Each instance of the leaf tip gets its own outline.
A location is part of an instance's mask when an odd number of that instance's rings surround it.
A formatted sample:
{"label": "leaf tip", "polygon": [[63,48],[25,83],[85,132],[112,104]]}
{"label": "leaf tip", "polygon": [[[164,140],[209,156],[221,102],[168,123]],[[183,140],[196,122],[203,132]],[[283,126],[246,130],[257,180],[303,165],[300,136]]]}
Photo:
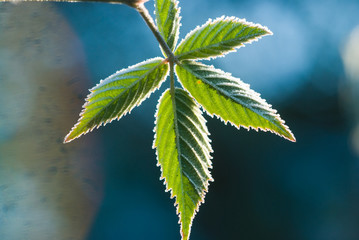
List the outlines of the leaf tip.
{"label": "leaf tip", "polygon": [[292,142],[295,143],[296,141],[296,139],[294,135],[290,130],[289,133],[290,134],[288,138],[287,139]]}
{"label": "leaf tip", "polygon": [[72,141],[78,137],[80,136],[73,136],[73,130],[71,130],[65,137],[63,142],[64,144],[68,143]]}
{"label": "leaf tip", "polygon": [[72,141],[72,139],[70,139],[66,137],[65,137],[63,141],[63,145],[64,144],[68,143]]}
{"label": "leaf tip", "polygon": [[[280,121],[282,122],[281,125],[283,128],[284,132],[281,133],[276,131],[274,133],[284,138],[289,141],[294,142],[296,142],[296,139],[294,135],[287,125],[285,125],[284,121],[279,118]],[[269,130],[272,132],[274,131]]]}
{"label": "leaf tip", "polygon": [[180,240],[188,240],[189,238],[189,233],[185,233],[182,229],[181,231],[181,235],[182,239]]}
{"label": "leaf tip", "polygon": [[264,36],[268,35],[269,36],[274,35],[274,33],[266,27],[265,28],[266,34]]}

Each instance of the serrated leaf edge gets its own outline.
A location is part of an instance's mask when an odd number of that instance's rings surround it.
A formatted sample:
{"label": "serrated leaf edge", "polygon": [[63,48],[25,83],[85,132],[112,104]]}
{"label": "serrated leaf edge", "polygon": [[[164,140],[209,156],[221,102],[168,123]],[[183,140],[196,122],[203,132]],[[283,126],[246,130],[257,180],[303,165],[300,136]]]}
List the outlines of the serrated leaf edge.
{"label": "serrated leaf edge", "polygon": [[[200,205],[205,203],[205,196],[208,191],[210,183],[210,182],[214,182],[214,180],[211,175],[210,173],[209,175],[210,179],[206,182],[205,189],[202,190],[201,194],[201,198],[196,205],[194,213],[190,220],[189,231],[187,240],[188,239],[189,239],[192,227],[193,221],[196,215],[199,211],[199,209]],[[163,185],[165,185],[165,192],[170,192],[170,199],[172,199],[176,197],[177,196],[173,194],[172,188],[168,188],[168,183],[166,179],[167,178],[163,176],[163,168],[159,161],[159,158],[157,150],[156,151],[156,158],[157,162],[156,167],[160,167],[161,175],[159,179],[161,182],[163,179]],[[162,94],[159,99],[156,109],[154,117],[155,117],[155,126],[153,130],[155,134],[155,135],[152,147],[154,149],[156,149],[156,145],[157,132],[156,129],[159,109],[160,105],[160,101],[169,89],[166,89]],[[177,197],[174,204],[174,206],[176,209],[176,214],[178,215],[179,219],[178,223],[180,226],[180,230],[182,238],[183,238],[183,228],[181,223],[182,217],[179,211],[179,204],[177,201]],[[197,106],[200,111],[202,107],[189,92],[189,95]],[[209,139],[210,134],[208,130],[207,128],[208,139],[210,143],[211,141],[210,137]],[[209,154],[213,153],[213,149],[210,145],[210,149]],[[213,159],[213,156],[209,155],[209,160]],[[211,165],[207,168],[211,169],[214,167]],[[207,123],[207,121],[204,117],[204,123]],[[187,89],[182,89],[184,90],[188,93]],[[176,138],[176,144],[178,144],[177,141],[177,135]],[[172,97],[171,100],[172,102]]]}
{"label": "serrated leaf edge", "polygon": [[[179,7],[179,1],[177,0],[171,0],[174,2],[174,6],[177,10],[176,16],[174,21],[175,25],[176,23],[178,24],[178,28],[176,32],[176,29],[177,28],[172,28],[172,34],[174,30],[175,32],[174,36],[175,35],[173,46],[169,46],[169,47],[174,53],[175,48],[177,47],[179,38],[180,28],[182,26],[181,22],[182,16],[180,15],[181,11],[181,7]],[[158,26],[159,26],[159,24],[157,20],[158,18],[158,14],[156,10],[157,8],[157,2],[156,0],[154,1],[155,7],[154,13],[156,17],[156,23],[157,27],[163,38],[165,38],[165,36],[163,36],[161,31]],[[161,46],[160,47],[164,57],[165,56],[166,58],[166,55]],[[165,39],[165,40],[168,45],[167,40],[169,39]],[[166,22],[168,19],[167,17]]]}
{"label": "serrated leaf edge", "polygon": [[[287,125],[286,125],[284,120],[280,116],[276,110],[271,108],[273,106],[270,104],[268,104],[266,100],[261,98],[266,106],[273,117],[278,120],[292,138],[289,138],[268,128],[254,127],[250,126],[248,127],[241,125],[237,125],[228,120],[224,120],[222,117],[217,114],[208,112],[192,95],[188,89],[184,87],[176,71],[175,72],[177,78],[178,78],[181,85],[190,95],[202,109],[205,112],[211,117],[213,118],[214,116],[222,121],[226,126],[229,121],[229,125],[233,126],[239,130],[241,127],[249,131],[249,130],[253,129],[257,132],[260,130],[264,132],[268,132],[268,131],[286,139],[293,142],[296,142],[296,139],[294,135]],[[250,88],[250,84],[245,83],[240,80],[240,78],[233,77],[231,73],[228,73],[216,68],[212,65],[208,65],[206,64],[200,63],[207,66],[211,68],[215,71],[226,76],[248,88],[254,95],[259,98],[262,95],[255,91]],[[240,104],[243,106],[261,116],[259,113],[252,109],[249,109],[246,105]],[[207,83],[212,88],[217,91],[220,91],[211,85],[212,84]],[[178,64],[179,66],[184,68],[188,71],[182,64]],[[191,61],[197,64],[200,62]],[[198,78],[194,73],[193,75]],[[267,118],[263,117],[264,118],[268,120]]]}
{"label": "serrated leaf edge", "polygon": [[[96,127],[97,130],[100,127],[112,122],[114,120],[118,120],[123,117],[127,115],[127,113],[130,114],[130,110],[129,112],[124,112],[121,116],[112,118],[98,124],[89,129],[88,129],[77,136],[73,138],[69,138],[69,137],[74,130],[80,125],[82,120],[83,120],[86,109],[87,111],[86,107],[90,104],[89,99],[93,96],[94,92],[95,89],[99,87],[107,81],[114,76],[119,74],[123,74],[129,71],[130,69],[138,67],[152,61],[158,60],[158,61],[162,60],[162,62],[151,70],[149,71],[151,71],[156,68],[161,64],[168,64],[166,60],[160,57],[156,57],[141,62],[116,72],[108,77],[104,79],[103,79],[92,88],[89,90],[90,92],[85,99],[85,103],[82,105],[82,109],[79,115],[80,117],[75,125],[71,128],[70,132],[66,135],[64,139],[64,143],[68,143],[88,133],[93,131]],[[168,70],[166,74],[163,78],[163,79],[158,86],[152,91],[151,91],[147,94],[145,96],[141,101],[136,104],[138,106],[149,97],[152,93],[160,88],[162,84],[166,79],[168,75]]]}
{"label": "serrated leaf edge", "polygon": [[[211,24],[213,24],[217,23],[221,21],[233,21],[239,23],[244,23],[250,26],[251,27],[257,27],[261,28],[266,31],[267,31],[267,34],[264,34],[253,39],[249,40],[243,44],[234,48],[233,50],[227,50],[226,52],[216,56],[202,58],[190,59],[195,61],[200,60],[210,60],[215,59],[219,57],[223,57],[229,53],[234,52],[236,52],[239,48],[247,46],[244,44],[251,44],[252,42],[256,42],[263,37],[269,35],[273,35],[273,32],[269,30],[266,26],[262,26],[261,24],[247,21],[246,20],[245,18],[238,18],[234,16],[229,16],[221,15],[223,16],[217,18],[213,20],[213,19],[209,18],[206,23],[202,25],[198,25],[195,29],[192,30],[183,38],[174,51],[175,54],[178,48],[186,39],[190,38],[192,34],[193,34],[197,31]],[[183,54],[179,54],[179,55],[174,55],[179,59]],[[188,59],[183,59],[186,60]]]}

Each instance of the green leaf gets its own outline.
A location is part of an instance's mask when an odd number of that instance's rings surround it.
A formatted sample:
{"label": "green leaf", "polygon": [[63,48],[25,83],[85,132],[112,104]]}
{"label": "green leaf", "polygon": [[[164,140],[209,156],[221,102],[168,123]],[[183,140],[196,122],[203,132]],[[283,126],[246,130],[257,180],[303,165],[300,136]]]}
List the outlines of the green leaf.
{"label": "green leaf", "polygon": [[210,145],[209,134],[201,111],[197,105],[187,92],[181,89],[175,89],[175,97],[172,97],[169,90],[164,93],[160,99],[157,108],[154,146],[156,148],[158,163],[161,167],[162,174],[161,179],[165,178],[166,190],[171,190],[171,198],[176,197],[177,213],[180,219],[182,240],[189,239],[191,225],[196,212],[197,212],[200,204],[204,202],[204,196],[208,189],[209,181],[213,181],[209,171],[211,167],[211,158],[210,154],[212,150]]}
{"label": "green leaf", "polygon": [[171,50],[173,51],[177,43],[179,34],[180,22],[180,8],[178,8],[178,0],[156,0],[155,3],[156,22],[158,27],[158,29],[164,39]]}
{"label": "green leaf", "polygon": [[291,141],[295,141],[295,138],[284,122],[265,100],[261,98],[259,94],[249,88],[249,86],[238,79],[233,77],[229,74],[216,69],[212,66],[208,66],[200,63],[189,61],[185,61],[180,66],[176,65],[176,73],[181,83],[189,92],[202,106],[210,115],[215,115],[221,118],[224,122],[229,122],[238,127],[242,126],[248,129],[251,128],[264,130],[273,132]]}
{"label": "green leaf", "polygon": [[69,134],[65,137],[65,142],[69,142],[92,130],[94,128],[110,122],[115,119],[119,119],[125,114],[130,112],[134,107],[139,105],[154,91],[159,88],[162,83],[165,79],[168,73],[168,64],[160,58],[154,58],[120,71],[103,80],[92,89],[86,100],[83,111],[81,113],[77,124],[72,129]]}
{"label": "green leaf", "polygon": [[273,33],[265,27],[258,24],[247,22],[243,19],[239,19],[234,17],[222,17],[215,20],[210,20],[202,26],[191,31],[179,45],[175,53],[175,54],[179,60],[192,59],[208,59],[226,54],[226,53],[231,52],[247,43],[257,40],[262,36],[269,35]]}

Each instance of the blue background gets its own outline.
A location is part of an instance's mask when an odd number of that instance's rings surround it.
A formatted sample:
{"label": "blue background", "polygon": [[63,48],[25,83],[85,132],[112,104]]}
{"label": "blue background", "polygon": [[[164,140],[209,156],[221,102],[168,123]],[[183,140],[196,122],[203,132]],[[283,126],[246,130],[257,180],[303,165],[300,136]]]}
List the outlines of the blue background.
{"label": "blue background", "polygon": [[[343,60],[343,53],[351,33],[359,24],[359,2],[353,0],[247,1],[182,0],[180,4],[182,17],[180,40],[192,29],[204,23],[210,18],[214,19],[223,15],[234,16],[267,26],[274,34],[251,44],[211,63],[247,83],[277,109],[297,138],[297,143],[292,143],[271,133],[238,130],[206,115],[214,151],[212,176],[216,180],[210,184],[209,192],[193,223],[191,239],[196,240],[236,239],[251,240],[259,239],[278,240],[359,240],[359,168],[358,135],[354,130],[359,122],[357,92],[350,101],[346,100],[352,89],[358,89],[359,80],[350,81]],[[180,238],[178,221],[170,194],[164,191],[165,187],[159,179],[160,170],[156,165],[155,152],[152,148],[155,108],[160,94],[170,85],[167,81],[161,88],[131,114],[92,133],[100,140],[103,150],[100,156],[104,178],[104,197],[88,234],[88,239],[121,239],[128,240],[149,239],[164,240]],[[56,9],[66,18],[80,40],[85,52],[88,71],[93,84],[121,69],[161,54],[154,37],[141,18],[134,10],[122,5],[110,5],[98,3],[67,4],[55,3]],[[152,14],[154,8],[151,0],[146,5]]]}

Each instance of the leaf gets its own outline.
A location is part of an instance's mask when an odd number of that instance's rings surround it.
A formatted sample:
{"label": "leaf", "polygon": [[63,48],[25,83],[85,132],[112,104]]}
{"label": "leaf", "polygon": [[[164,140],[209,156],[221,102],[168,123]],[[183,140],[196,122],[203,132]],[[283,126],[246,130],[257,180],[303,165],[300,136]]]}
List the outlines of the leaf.
{"label": "leaf", "polygon": [[180,22],[180,8],[178,8],[178,0],[156,0],[155,5],[156,21],[159,31],[165,40],[170,49],[173,51],[177,43],[179,34]]}
{"label": "leaf", "polygon": [[284,122],[265,100],[261,98],[259,94],[249,88],[249,86],[238,79],[233,77],[229,74],[210,66],[191,61],[185,61],[180,66],[176,65],[176,73],[183,86],[202,106],[210,115],[216,115],[226,122],[228,121],[238,127],[242,126],[248,129],[253,128],[257,130],[271,131],[291,141],[295,141],[295,138]]}
{"label": "leaf", "polygon": [[208,190],[209,181],[213,181],[209,171],[211,167],[211,158],[210,154],[212,151],[210,144],[209,135],[204,119],[199,108],[187,92],[181,89],[176,89],[174,99],[171,95],[169,89],[164,93],[160,99],[157,107],[154,148],[156,147],[157,158],[162,172],[161,179],[165,179],[166,191],[171,190],[171,198],[176,197],[177,213],[180,219],[182,240],[186,240],[189,238],[192,221],[201,203],[203,203],[205,194]]}
{"label": "leaf", "polygon": [[120,71],[103,80],[93,88],[90,90],[91,92],[88,96],[84,105],[84,108],[77,123],[66,137],[64,142],[69,142],[92,130],[93,128],[97,127],[97,128],[115,119],[119,119],[125,114],[130,112],[134,107],[139,105],[154,91],[159,88],[162,83],[165,79],[168,73],[168,64],[160,58],[154,58]]}
{"label": "leaf", "polygon": [[244,45],[244,43],[250,43],[257,40],[263,36],[273,34],[270,30],[258,24],[247,22],[243,19],[239,19],[234,17],[222,17],[215,20],[209,20],[204,25],[193,30],[185,37],[179,45],[175,53],[175,54],[179,60],[192,59],[209,59],[214,57],[221,56],[229,52],[235,51],[235,49]]}

